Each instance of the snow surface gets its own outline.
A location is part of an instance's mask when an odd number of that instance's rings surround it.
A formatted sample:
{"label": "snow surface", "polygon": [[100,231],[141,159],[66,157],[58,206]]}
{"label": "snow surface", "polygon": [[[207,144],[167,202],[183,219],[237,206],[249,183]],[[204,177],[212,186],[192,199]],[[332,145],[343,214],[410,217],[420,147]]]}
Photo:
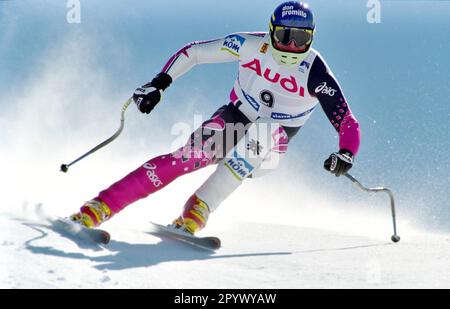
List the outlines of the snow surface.
{"label": "snow surface", "polygon": [[29,210],[26,214],[19,216],[4,213],[0,215],[0,288],[450,288],[450,250],[450,236],[410,234],[397,244],[384,240],[291,225],[239,222],[218,222],[204,231],[203,235],[210,234],[222,238],[223,248],[214,253],[197,249],[171,240],[162,240],[145,232],[145,226],[133,228],[107,223],[113,238],[108,247],[100,248],[77,244],[70,239],[62,237],[47,224],[30,215]]}

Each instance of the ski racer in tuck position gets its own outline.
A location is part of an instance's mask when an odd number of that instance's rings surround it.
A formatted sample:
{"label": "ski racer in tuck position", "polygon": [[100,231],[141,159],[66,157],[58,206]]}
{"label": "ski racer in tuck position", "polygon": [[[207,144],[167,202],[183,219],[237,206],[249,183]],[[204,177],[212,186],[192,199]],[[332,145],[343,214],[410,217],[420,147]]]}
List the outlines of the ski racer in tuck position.
{"label": "ski racer in tuck position", "polygon": [[[290,1],[278,5],[270,19],[269,32],[247,33],[234,33],[223,38],[209,41],[194,42],[185,46],[171,57],[160,73],[150,82],[136,89],[132,97],[140,112],[149,114],[160,101],[162,93],[176,80],[197,64],[208,63],[239,62],[238,76],[231,91],[229,104],[221,107],[191,135],[186,145],[175,151],[151,159],[83,205],[70,219],[90,228],[98,226],[134,202],[160,190],[179,177],[212,164],[217,164],[217,168],[203,184],[187,201],[180,216],[172,222],[173,227],[193,234],[205,227],[209,216],[245,179],[265,174],[271,168],[263,168],[265,162],[277,162],[287,152],[289,144],[319,103],[332,125],[339,134],[339,150],[329,156],[324,163],[324,168],[337,176],[345,174],[351,167],[360,144],[360,129],[338,82],[323,58],[312,46],[315,30],[315,19],[308,5],[302,2]],[[269,130],[268,134],[261,134],[262,128]]]}

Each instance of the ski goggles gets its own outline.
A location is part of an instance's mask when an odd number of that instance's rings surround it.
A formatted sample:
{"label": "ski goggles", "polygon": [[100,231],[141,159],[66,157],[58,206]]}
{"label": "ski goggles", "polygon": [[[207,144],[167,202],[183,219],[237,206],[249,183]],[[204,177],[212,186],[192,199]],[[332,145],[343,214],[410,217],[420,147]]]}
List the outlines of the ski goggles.
{"label": "ski goggles", "polygon": [[297,47],[300,47],[311,44],[313,36],[314,31],[310,29],[288,28],[276,26],[273,32],[274,39],[280,44],[288,46],[293,41]]}

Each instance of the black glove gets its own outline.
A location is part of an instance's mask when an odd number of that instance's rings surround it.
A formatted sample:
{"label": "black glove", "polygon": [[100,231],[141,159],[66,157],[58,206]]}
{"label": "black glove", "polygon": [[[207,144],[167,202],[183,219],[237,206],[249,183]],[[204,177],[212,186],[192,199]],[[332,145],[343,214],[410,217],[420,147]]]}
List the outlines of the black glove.
{"label": "black glove", "polygon": [[143,113],[149,114],[160,101],[161,99],[161,91],[163,91],[172,84],[172,79],[169,74],[163,73],[159,73],[151,82],[146,84],[143,86],[136,89],[133,95],[133,99],[137,106],[139,110]]}
{"label": "black glove", "polygon": [[330,155],[330,156],[324,163],[324,168],[328,171],[329,171],[337,177],[338,177],[345,174],[352,168],[353,162],[353,155],[350,151],[343,149],[338,152],[339,153],[334,153]]}

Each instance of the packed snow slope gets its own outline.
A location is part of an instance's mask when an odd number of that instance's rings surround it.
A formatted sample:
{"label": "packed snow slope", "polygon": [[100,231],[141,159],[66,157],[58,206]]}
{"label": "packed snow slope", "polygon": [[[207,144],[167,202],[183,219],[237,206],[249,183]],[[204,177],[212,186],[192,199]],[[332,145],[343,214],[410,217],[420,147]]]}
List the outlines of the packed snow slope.
{"label": "packed snow slope", "polygon": [[291,225],[241,222],[217,222],[203,233],[217,235],[222,239],[223,248],[213,253],[171,240],[162,240],[146,233],[145,224],[132,227],[109,224],[108,228],[114,238],[106,248],[96,248],[85,243],[77,244],[70,239],[63,237],[47,224],[31,218],[25,219],[4,214],[0,218],[0,288],[248,288],[450,288],[450,249],[450,237],[415,234],[405,235],[400,243],[394,244],[385,239],[353,235]]}

